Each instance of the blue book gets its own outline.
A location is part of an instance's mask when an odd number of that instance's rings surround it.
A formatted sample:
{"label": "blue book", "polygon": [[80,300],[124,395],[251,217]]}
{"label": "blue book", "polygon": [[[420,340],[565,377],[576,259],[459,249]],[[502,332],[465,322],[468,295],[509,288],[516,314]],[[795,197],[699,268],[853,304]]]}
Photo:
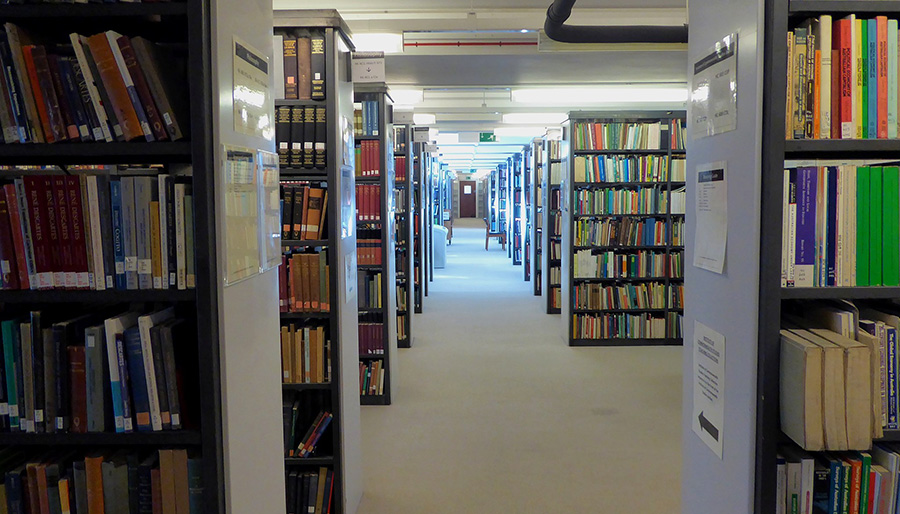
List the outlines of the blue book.
{"label": "blue book", "polygon": [[189,499],[189,514],[200,514],[203,512],[202,505],[203,495],[202,472],[202,460],[197,458],[190,458],[188,461],[188,477]]}
{"label": "blue book", "polygon": [[836,286],[836,253],[837,241],[836,237],[837,221],[837,191],[838,171],[838,167],[829,167],[826,169],[827,191],[827,210],[825,254],[826,260],[826,281],[822,283],[832,286]]}
{"label": "blue book", "polygon": [[23,490],[23,486],[22,475],[25,471],[24,465],[22,465],[6,473],[5,478],[5,485],[6,491],[8,512],[11,514],[26,514],[25,501]]}
{"label": "blue book", "polygon": [[69,60],[65,58],[59,58],[55,56],[49,56],[48,58],[55,60],[59,69],[60,76],[64,91],[65,96],[68,102],[78,128],[80,138],[84,141],[92,141],[93,139],[89,124],[76,81],[74,71]]}
{"label": "blue book", "polygon": [[795,274],[795,287],[815,287],[816,227],[816,202],[818,171],[816,167],[802,167],[797,169],[797,206],[796,239]]}
{"label": "blue book", "polygon": [[897,331],[895,327],[886,324],[887,342],[887,354],[886,365],[887,369],[888,417],[888,429],[896,429],[900,428],[900,424],[898,424],[897,385],[896,362]]}
{"label": "blue book", "polygon": [[124,432],[133,432],[133,414],[132,403],[130,398],[131,384],[130,376],[126,359],[126,352],[123,334],[116,334],[116,338],[115,342],[120,384],[122,410],[122,414],[124,419]]}
{"label": "blue book", "polygon": [[124,343],[127,356],[126,357],[131,385],[132,398],[134,402],[134,421],[138,431],[151,431],[150,408],[147,381],[143,363],[143,353],[139,328],[135,326],[126,330],[124,334]]}
{"label": "blue book", "polygon": [[29,126],[23,94],[23,88],[15,71],[12,54],[7,35],[5,31],[0,31],[0,66],[6,82],[12,113],[17,125],[16,130],[18,139],[20,143],[24,143],[32,141],[33,136]]}
{"label": "blue book", "polygon": [[125,270],[125,250],[123,234],[124,219],[123,218],[122,189],[120,180],[110,180],[110,193],[113,250],[115,262],[115,285],[116,289],[124,290],[127,289],[127,282]]}
{"label": "blue book", "polygon": [[878,78],[877,74],[878,66],[877,36],[876,19],[868,19],[867,37],[868,61],[867,67],[868,101],[867,107],[868,111],[867,124],[867,138],[872,139],[877,139],[877,117],[878,95]]}

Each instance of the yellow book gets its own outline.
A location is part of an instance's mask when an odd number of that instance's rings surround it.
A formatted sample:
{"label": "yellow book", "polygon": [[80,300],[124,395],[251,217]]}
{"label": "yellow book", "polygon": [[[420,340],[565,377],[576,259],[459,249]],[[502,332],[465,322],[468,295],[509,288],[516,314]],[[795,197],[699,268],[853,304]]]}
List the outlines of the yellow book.
{"label": "yellow book", "polygon": [[150,201],[150,221],[151,243],[151,257],[153,289],[162,289],[162,263],[160,233],[159,201]]}
{"label": "yellow book", "polygon": [[859,139],[863,139],[863,110],[862,94],[864,77],[863,78],[864,69],[863,60],[865,54],[861,51],[862,47],[861,36],[863,20],[857,19],[852,15],[852,53],[853,51],[852,61],[854,65],[852,72],[856,78],[853,97],[853,122],[855,138]]}

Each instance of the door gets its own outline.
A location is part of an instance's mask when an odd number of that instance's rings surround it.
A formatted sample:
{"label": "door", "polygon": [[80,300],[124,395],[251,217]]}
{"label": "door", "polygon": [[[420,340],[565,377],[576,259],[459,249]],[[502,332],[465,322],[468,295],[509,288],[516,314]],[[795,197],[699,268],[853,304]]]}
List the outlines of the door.
{"label": "door", "polygon": [[476,181],[459,181],[459,214],[461,218],[473,218],[477,217],[477,206]]}

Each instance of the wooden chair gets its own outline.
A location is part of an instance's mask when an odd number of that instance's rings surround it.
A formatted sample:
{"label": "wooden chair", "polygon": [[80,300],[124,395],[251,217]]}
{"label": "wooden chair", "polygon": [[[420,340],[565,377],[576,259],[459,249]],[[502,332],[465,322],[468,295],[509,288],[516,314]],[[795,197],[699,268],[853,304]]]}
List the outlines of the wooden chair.
{"label": "wooden chair", "polygon": [[485,249],[487,252],[490,238],[497,237],[503,249],[505,250],[506,244],[506,232],[490,232],[490,224],[487,219],[488,218],[483,218],[486,226],[486,230]]}

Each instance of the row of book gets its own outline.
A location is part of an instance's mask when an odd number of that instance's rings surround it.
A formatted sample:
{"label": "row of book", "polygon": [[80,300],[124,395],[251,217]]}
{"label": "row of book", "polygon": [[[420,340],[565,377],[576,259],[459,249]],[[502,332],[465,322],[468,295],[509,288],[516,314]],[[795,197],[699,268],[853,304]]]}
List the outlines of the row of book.
{"label": "row of book", "polygon": [[775,472],[776,482],[776,514],[805,513],[826,514],[857,513],[894,514],[900,511],[897,504],[900,473],[900,448],[891,443],[878,443],[868,451],[854,452],[808,452],[791,445],[780,445],[777,456]]}
{"label": "row of book", "polygon": [[667,285],[663,282],[649,282],[651,283],[626,284],[611,286],[601,284],[587,283],[576,284],[574,290],[574,308],[594,310],[607,309],[621,310],[630,309],[665,309],[667,304]]}
{"label": "row of book", "polygon": [[312,32],[301,37],[275,36],[275,49],[282,48],[282,54],[283,58],[279,63],[282,67],[284,94],[284,99],[313,100],[325,100],[325,40],[324,35],[318,32]]}
{"label": "row of book", "polygon": [[275,129],[276,145],[280,167],[299,168],[314,168],[325,169],[327,162],[327,111],[325,106],[278,106],[276,110]]}
{"label": "row of book", "polygon": [[610,251],[596,253],[589,249],[576,251],[573,266],[574,278],[614,278],[618,279],[639,278],[679,278],[684,276],[683,255],[681,251],[670,253],[662,251],[641,251],[630,253],[621,253]]}
{"label": "row of book", "polygon": [[201,459],[190,456],[186,449],[163,449],[149,453],[123,450],[83,453],[64,450],[55,450],[36,456],[17,448],[8,448],[0,451],[0,471],[4,478],[0,488],[0,507],[4,512],[17,513],[63,512],[83,514],[99,512],[115,512],[134,514],[147,512],[199,514],[203,512],[203,493]]}
{"label": "row of book", "polygon": [[378,396],[384,394],[384,384],[385,372],[383,360],[374,360],[367,362],[360,362],[359,366],[360,380],[360,394],[363,396]]}
{"label": "row of book", "polygon": [[286,490],[287,514],[329,514],[337,509],[333,507],[334,487],[334,470],[324,467],[320,467],[318,472],[291,470],[286,473]]}
{"label": "row of book", "polygon": [[183,414],[192,410],[185,393],[187,376],[182,376],[194,363],[196,349],[190,341],[196,340],[188,323],[176,317],[172,307],[149,313],[131,311],[115,313],[108,309],[67,319],[52,312],[31,311],[27,316],[3,320],[0,324],[2,343],[0,390],[0,422],[7,430],[30,432],[117,432],[177,430],[184,427]]}
{"label": "row of book", "polygon": [[282,256],[282,264],[279,270],[279,300],[280,312],[330,312],[330,266],[328,262],[328,254],[326,249],[314,253],[295,253]]}
{"label": "row of book", "polygon": [[548,182],[550,186],[556,185],[560,185],[562,176],[562,162],[550,162],[549,167]]}
{"label": "row of book", "polygon": [[784,174],[782,257],[782,287],[843,286],[900,286],[900,169],[896,166],[874,166],[847,164],[836,166],[812,166],[785,169]]}
{"label": "row of book", "polygon": [[551,261],[560,260],[562,257],[562,247],[561,242],[557,241],[551,241],[548,246],[548,253]]}
{"label": "row of book", "polygon": [[637,189],[619,187],[606,189],[576,189],[575,194],[574,214],[579,215],[639,214],[667,214],[669,205],[669,193],[663,185],[654,187],[644,187]]}
{"label": "row of book", "polygon": [[[669,220],[662,218],[649,218],[643,219],[628,217],[620,218],[594,219],[578,219],[574,221],[574,246],[663,246],[670,243],[669,238]],[[679,219],[671,221],[673,238],[670,244],[677,245],[674,234],[683,232],[683,220]]]}
{"label": "row of book", "polygon": [[[898,411],[897,334],[900,329],[900,305],[887,302],[864,302],[858,305],[845,300],[804,304],[784,314],[781,335],[781,430],[803,448],[811,451],[868,449],[873,439],[882,437],[884,429],[898,429]],[[816,377],[821,377],[822,383],[815,383]]]}
{"label": "row of book", "polygon": [[354,136],[375,137],[380,135],[379,122],[379,104],[378,100],[366,100],[354,103]]}
{"label": "row of book", "polygon": [[383,252],[382,241],[379,239],[357,239],[357,263],[361,266],[381,266],[383,262],[382,256]]}
{"label": "row of book", "polygon": [[287,182],[281,182],[281,208],[283,229],[281,238],[289,240],[320,240],[327,236],[327,225],[326,221],[328,193],[327,189]]}
{"label": "row of book", "polygon": [[404,155],[400,156],[395,156],[394,159],[395,181],[399,182],[405,182],[407,176],[407,172],[408,166],[407,156]]}
{"label": "row of book", "polygon": [[407,196],[404,189],[394,189],[394,202],[395,210],[398,215],[407,213],[408,208],[407,203]]}
{"label": "row of book", "polygon": [[410,131],[406,125],[393,125],[394,135],[394,154],[406,154],[408,150],[407,147],[407,139]]}
{"label": "row of book", "polygon": [[881,15],[870,19],[858,19],[853,14],[835,21],[830,14],[802,22],[787,35],[787,97],[785,117],[787,139],[892,139],[898,137],[898,21]]}
{"label": "row of book", "polygon": [[684,283],[680,284],[670,284],[670,297],[669,308],[676,309],[684,309],[685,304],[684,301]]}
{"label": "row of book", "polygon": [[356,219],[360,222],[381,221],[381,185],[377,184],[361,185],[356,185],[356,202],[357,214]]}
{"label": "row of book", "polygon": [[185,289],[194,287],[193,203],[190,184],[177,182],[172,175],[144,176],[111,176],[107,174],[80,174],[76,175],[26,175],[0,187],[0,283],[3,289]]}
{"label": "row of book", "polygon": [[671,180],[675,182],[684,182],[686,173],[686,160],[682,158],[672,158],[665,156],[587,155],[574,156],[574,183],[605,183],[628,182],[665,182]]}
{"label": "row of book", "polygon": [[377,140],[364,140],[356,142],[355,149],[356,178],[376,178],[380,177],[382,172],[381,167],[382,158],[381,157],[381,143]]}
{"label": "row of book", "polygon": [[297,326],[290,324],[281,328],[282,382],[290,384],[317,383],[327,383],[331,381],[331,341],[326,335],[326,328],[322,326]]}
{"label": "row of book", "polygon": [[549,304],[550,308],[561,309],[561,288],[557,286],[549,287]]}
{"label": "row of book", "polygon": [[406,314],[401,314],[397,316],[398,329],[398,341],[403,341],[408,339],[406,320],[408,315]]}
{"label": "row of book", "polygon": [[359,309],[364,310],[379,309],[383,308],[382,296],[381,293],[383,285],[382,276],[384,275],[380,272],[371,272],[360,270],[358,272],[358,305]]}
{"label": "row of book", "polygon": [[[322,390],[305,390],[301,391],[285,390],[282,399],[282,415],[284,446],[285,457],[306,458],[313,456],[331,456],[334,441],[333,436],[333,431],[327,430],[331,420],[329,415],[332,411],[331,396],[326,388]],[[311,437],[317,431],[319,436],[314,443]]]}
{"label": "row of book", "polygon": [[384,327],[383,323],[375,322],[364,322],[360,321],[358,325],[359,351],[359,355],[381,355],[385,353],[384,331]]}
{"label": "row of book", "polygon": [[579,122],[574,124],[572,137],[575,151],[588,150],[684,150],[684,130],[683,123],[679,120],[672,120],[668,123],[659,122]]}
{"label": "row of book", "polygon": [[138,139],[149,141],[177,140],[183,137],[183,127],[178,123],[187,119],[179,101],[183,95],[175,95],[174,80],[168,73],[177,66],[171,56],[165,56],[165,68],[159,48],[142,37],[130,38],[110,30],[87,37],[72,32],[69,37],[71,46],[48,47],[34,44],[30,35],[13,23],[6,23],[0,35],[0,64],[6,71],[0,79],[0,123],[5,143],[43,143],[89,141],[109,142]]}
{"label": "row of book", "polygon": [[675,336],[668,326],[666,317],[647,313],[636,314],[620,313],[608,313],[604,314],[573,314],[573,339],[589,339],[593,340],[604,339],[662,339]]}
{"label": "row of book", "polygon": [[396,289],[397,295],[397,311],[406,311],[408,308],[406,290],[406,286],[404,282],[403,284],[398,284]]}

